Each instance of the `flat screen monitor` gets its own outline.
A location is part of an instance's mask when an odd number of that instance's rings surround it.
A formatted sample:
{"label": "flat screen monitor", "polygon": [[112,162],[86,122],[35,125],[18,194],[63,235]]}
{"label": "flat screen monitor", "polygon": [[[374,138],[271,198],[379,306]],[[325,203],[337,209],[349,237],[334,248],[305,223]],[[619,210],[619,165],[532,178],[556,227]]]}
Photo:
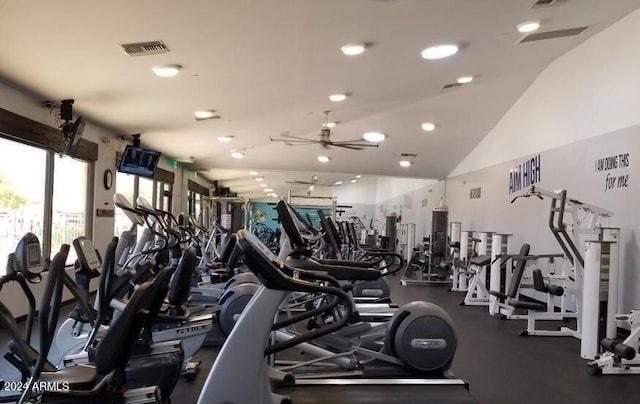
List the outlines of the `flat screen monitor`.
{"label": "flat screen monitor", "polygon": [[85,121],[82,117],[78,117],[75,122],[69,124],[63,131],[65,138],[65,143],[64,154],[70,156],[74,154],[77,148],[77,146],[82,136],[85,126]]}
{"label": "flat screen monitor", "polygon": [[153,177],[159,161],[161,153],[160,152],[129,145],[126,148],[119,166],[118,171],[123,173],[132,174],[145,177]]}

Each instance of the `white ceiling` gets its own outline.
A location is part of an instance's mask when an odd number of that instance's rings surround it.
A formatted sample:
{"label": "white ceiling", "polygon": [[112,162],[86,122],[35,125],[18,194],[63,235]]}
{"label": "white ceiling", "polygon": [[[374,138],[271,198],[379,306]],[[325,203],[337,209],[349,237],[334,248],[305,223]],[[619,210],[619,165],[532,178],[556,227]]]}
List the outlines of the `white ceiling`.
{"label": "white ceiling", "polygon": [[[173,158],[194,156],[198,165],[215,168],[204,176],[218,180],[243,195],[258,195],[260,191],[248,174],[251,169],[272,173],[274,187],[292,179],[306,180],[316,173],[331,182],[356,175],[437,178],[448,175],[481,140],[548,63],[640,6],[640,0],[569,0],[556,7],[530,9],[534,0],[213,0],[64,1],[0,1],[0,76],[48,99],[75,98],[75,111],[122,133],[143,133],[143,143]],[[390,136],[378,149],[355,151],[333,149],[327,152],[318,145],[292,147],[268,141],[286,131],[298,136],[318,136],[324,110],[333,110],[331,119],[342,122],[332,131],[333,140],[360,138],[363,132],[377,130]],[[592,28],[576,37],[514,45],[522,36],[514,27],[525,20],[542,20],[544,31],[588,25]],[[169,48],[169,54],[137,57],[126,56],[118,44],[162,39]],[[430,62],[419,57],[422,49],[440,43],[461,44],[461,51],[451,58]],[[163,79],[152,75],[151,66],[176,63],[185,66],[179,76]],[[372,43],[364,54],[349,58],[340,53],[340,46],[354,42]],[[199,109],[217,109],[222,120],[195,122],[192,111]],[[469,73],[477,77],[472,84],[443,92],[441,86]],[[405,170],[398,165],[398,153],[417,153],[413,166]],[[348,92],[351,96],[343,103],[330,103],[329,93]],[[435,121],[439,128],[431,134],[420,131],[421,122]],[[229,149],[246,149],[244,160],[231,159]],[[221,144],[215,138],[220,135],[235,136],[233,143]],[[315,158],[327,153],[333,160],[321,165]],[[350,173],[343,176],[323,173]]]}

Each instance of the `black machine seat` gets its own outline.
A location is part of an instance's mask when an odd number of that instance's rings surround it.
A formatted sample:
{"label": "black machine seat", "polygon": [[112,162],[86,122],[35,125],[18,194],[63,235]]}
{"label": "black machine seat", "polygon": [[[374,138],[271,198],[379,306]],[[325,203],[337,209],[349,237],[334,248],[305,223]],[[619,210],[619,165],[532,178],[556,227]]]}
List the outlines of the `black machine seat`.
{"label": "black machine seat", "polygon": [[225,243],[222,249],[220,259],[221,262],[226,264],[228,262],[235,247],[236,246],[237,238],[235,234],[230,234]]}
{"label": "black machine seat", "polygon": [[539,311],[546,311],[547,307],[547,305],[543,303],[537,302],[526,301],[516,300],[512,300],[514,301],[509,301],[508,304],[515,308],[519,308],[528,310]]}
{"label": "black machine seat", "polygon": [[533,277],[534,289],[537,291],[550,294],[554,296],[562,296],[564,293],[564,288],[556,285],[545,285],[541,270],[539,269],[534,269],[533,273]]}
{"label": "black machine seat", "polygon": [[40,376],[39,381],[49,383],[68,383],[71,390],[89,390],[93,388],[96,383],[98,374],[95,366],[80,365],[64,368],[54,372],[43,371]]}
{"label": "black machine seat", "polygon": [[375,280],[381,277],[381,272],[374,269],[367,269],[358,267],[354,267],[346,265],[324,265],[312,259],[302,258],[296,258],[291,256],[286,259],[285,264],[291,268],[312,271],[324,272],[333,277],[339,280],[349,281],[368,280]]}
{"label": "black machine seat", "polygon": [[482,267],[490,264],[491,260],[491,256],[489,255],[480,255],[482,256],[477,256],[470,259],[470,261],[469,261],[471,265],[476,265],[480,267]]}
{"label": "black machine seat", "polygon": [[[527,259],[519,259],[516,264],[510,283],[508,287],[507,293],[502,293],[498,291],[490,290],[489,293],[494,296],[498,297],[502,299],[511,298],[515,298],[518,292],[519,288],[526,265]],[[524,243],[521,248],[519,255],[521,257],[525,257],[529,255],[530,250],[530,246],[528,243]]]}
{"label": "black machine seat", "polygon": [[176,307],[182,307],[187,301],[190,295],[191,287],[191,279],[193,276],[197,264],[196,251],[195,247],[189,247],[184,252],[170,282],[167,298],[170,304]]}
{"label": "black machine seat", "polygon": [[[533,269],[533,278],[534,288],[536,291],[550,294],[554,296],[562,296],[564,293],[564,288],[556,285],[545,285],[541,269]],[[548,306],[544,303],[515,300],[508,303],[513,307],[536,311],[546,311]]]}
{"label": "black machine seat", "polygon": [[150,281],[138,286],[131,298],[118,318],[113,322],[108,331],[100,341],[95,349],[95,353],[94,362],[99,374],[107,374],[115,369],[125,369],[130,356],[144,323],[144,317],[147,317],[141,312],[145,309],[149,309],[150,301],[153,298],[151,285]]}

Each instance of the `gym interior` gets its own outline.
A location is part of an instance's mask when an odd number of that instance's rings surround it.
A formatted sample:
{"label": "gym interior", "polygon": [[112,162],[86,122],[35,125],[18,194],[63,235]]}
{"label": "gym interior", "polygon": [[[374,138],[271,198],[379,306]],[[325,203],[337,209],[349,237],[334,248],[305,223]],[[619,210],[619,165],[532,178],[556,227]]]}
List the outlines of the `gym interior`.
{"label": "gym interior", "polygon": [[640,36],[640,0],[230,0],[66,2],[0,0],[0,353],[0,402],[99,403],[639,403],[640,397],[640,298],[640,230],[637,152],[640,148],[640,58],[635,40]]}

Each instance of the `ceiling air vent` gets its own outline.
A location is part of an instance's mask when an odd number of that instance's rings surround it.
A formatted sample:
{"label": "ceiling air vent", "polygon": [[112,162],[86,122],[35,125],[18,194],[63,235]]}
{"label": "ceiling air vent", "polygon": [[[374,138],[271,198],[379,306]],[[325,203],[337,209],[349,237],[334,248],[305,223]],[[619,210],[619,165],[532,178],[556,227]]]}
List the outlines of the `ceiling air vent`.
{"label": "ceiling air vent", "polygon": [[444,85],[442,88],[442,90],[447,90],[453,88],[462,86],[464,84],[458,83],[451,83]]}
{"label": "ceiling air vent", "polygon": [[162,54],[170,52],[165,44],[161,41],[151,41],[149,42],[145,42],[125,44],[121,45],[123,49],[128,55],[133,56],[140,56]]}
{"label": "ceiling air vent", "polygon": [[417,157],[417,154],[407,153],[402,153],[401,152],[400,157],[409,157],[413,158]]}
{"label": "ceiling air vent", "polygon": [[533,8],[539,8],[553,6],[559,5],[566,2],[566,0],[538,0],[530,7]]}
{"label": "ceiling air vent", "polygon": [[579,28],[574,28],[552,31],[543,32],[530,34],[521,39],[518,43],[523,43],[537,41],[566,37],[575,36],[580,34],[590,27],[577,27]]}

